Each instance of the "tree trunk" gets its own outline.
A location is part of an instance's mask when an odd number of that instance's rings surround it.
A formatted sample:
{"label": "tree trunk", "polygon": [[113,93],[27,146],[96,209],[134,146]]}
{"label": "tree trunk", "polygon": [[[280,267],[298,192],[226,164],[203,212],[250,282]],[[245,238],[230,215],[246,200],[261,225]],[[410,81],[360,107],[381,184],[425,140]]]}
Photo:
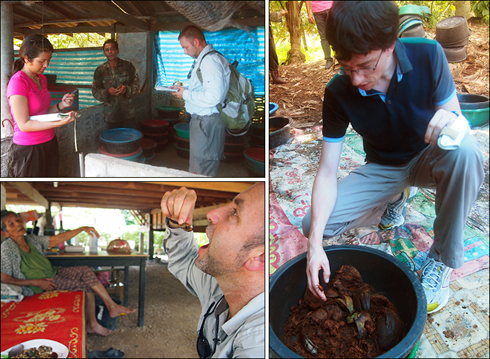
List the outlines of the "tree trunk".
{"label": "tree trunk", "polygon": [[305,51],[308,51],[308,46],[305,33],[305,29],[303,27],[301,31],[302,32],[302,36],[303,44]]}
{"label": "tree trunk", "polygon": [[287,6],[288,13],[286,14],[286,18],[288,30],[290,34],[291,49],[288,53],[288,59],[286,60],[286,64],[302,63],[305,62],[305,55],[301,51],[301,37],[302,33],[301,20],[301,16],[300,1],[288,1]]}
{"label": "tree trunk", "polygon": [[455,17],[456,16],[463,16],[467,19],[468,19],[473,16],[471,13],[471,2],[469,1],[456,1]]}

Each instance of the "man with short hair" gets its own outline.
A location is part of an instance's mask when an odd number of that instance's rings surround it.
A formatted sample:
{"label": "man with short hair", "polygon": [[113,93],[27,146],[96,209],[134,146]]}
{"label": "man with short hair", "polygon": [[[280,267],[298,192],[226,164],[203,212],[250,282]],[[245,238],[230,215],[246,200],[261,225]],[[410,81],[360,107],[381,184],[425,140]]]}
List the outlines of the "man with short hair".
{"label": "man with short hair", "polygon": [[[216,53],[211,44],[207,44],[203,32],[195,26],[188,26],[181,31],[178,38],[185,54],[195,59],[190,75],[188,89],[178,85],[179,92],[171,93],[178,98],[185,100],[186,112],[191,113],[190,128],[190,143],[189,172],[211,176],[217,176],[220,160],[224,158],[225,126],[217,108],[217,104],[224,103],[229,88],[230,74],[229,63],[225,58]],[[202,76],[202,83],[199,78],[198,70]]]}
{"label": "man with short hair", "polygon": [[[466,221],[484,178],[482,154],[475,139],[469,134],[469,127],[465,124],[462,141],[457,149],[447,150],[436,145],[442,130],[456,121],[463,121],[454,83],[443,49],[436,41],[419,38],[397,39],[398,23],[398,7],[392,2],[336,2],[330,11],[327,23],[327,37],[335,52],[341,68],[325,89],[323,113],[323,144],[318,173],[313,184],[311,210],[303,219],[303,232],[308,237],[307,264],[308,287],[318,298],[327,299],[319,286],[319,270],[324,269],[323,279],[328,282],[330,275],[329,263],[322,246],[322,240],[342,233],[349,229],[381,223],[382,229],[403,225],[406,205],[413,192],[408,189],[412,187],[436,188],[434,232],[434,242],[422,267],[421,281],[427,300],[428,314],[438,311],[447,303],[449,296],[449,281],[451,269],[463,266],[464,239],[463,234]],[[337,183],[337,174],[343,139],[349,124],[362,136],[367,164],[355,169],[348,176]]]}
{"label": "man with short hair", "polygon": [[213,357],[222,358],[249,357],[265,357],[265,322],[264,301],[265,279],[264,275],[265,261],[265,185],[261,181],[237,195],[232,202],[210,211],[207,215],[210,224],[205,230],[210,243],[199,248],[192,233],[181,228],[190,227],[182,224],[192,224],[193,212],[197,197],[195,192],[184,187],[164,194],[161,203],[162,212],[165,217],[166,230],[164,242],[164,247],[169,257],[168,270],[184,284],[191,293],[199,298],[203,310],[199,320],[197,350],[201,358]]}
{"label": "man with short hair", "polygon": [[133,96],[139,93],[139,78],[136,69],[132,63],[118,58],[119,51],[118,44],[115,40],[109,39],[104,42],[103,48],[104,54],[109,60],[95,69],[92,89],[93,97],[104,103],[103,116],[108,125],[109,129],[127,127],[132,128],[136,128],[135,109],[132,100]]}

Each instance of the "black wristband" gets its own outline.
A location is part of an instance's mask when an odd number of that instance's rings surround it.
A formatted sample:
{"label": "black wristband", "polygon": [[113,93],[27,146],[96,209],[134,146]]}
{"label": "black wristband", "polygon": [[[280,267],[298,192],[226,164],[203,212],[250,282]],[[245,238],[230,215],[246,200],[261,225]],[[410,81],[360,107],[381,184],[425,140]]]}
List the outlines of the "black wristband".
{"label": "black wristband", "polygon": [[56,106],[59,112],[60,111],[61,112],[62,111],[59,107],[60,102],[59,104],[58,102]]}

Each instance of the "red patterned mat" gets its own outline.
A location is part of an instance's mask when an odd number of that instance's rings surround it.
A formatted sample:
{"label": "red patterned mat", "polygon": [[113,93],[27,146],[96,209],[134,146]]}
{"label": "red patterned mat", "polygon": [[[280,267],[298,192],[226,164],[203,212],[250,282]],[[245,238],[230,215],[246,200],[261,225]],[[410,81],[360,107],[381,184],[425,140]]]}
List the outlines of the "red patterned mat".
{"label": "red patterned mat", "polygon": [[78,291],[74,292],[61,290],[41,293],[30,297],[26,297],[20,302],[1,303],[1,351],[6,350],[15,345],[29,340],[42,339],[54,340],[69,348],[69,358],[76,358],[85,357],[85,332],[84,291]]}

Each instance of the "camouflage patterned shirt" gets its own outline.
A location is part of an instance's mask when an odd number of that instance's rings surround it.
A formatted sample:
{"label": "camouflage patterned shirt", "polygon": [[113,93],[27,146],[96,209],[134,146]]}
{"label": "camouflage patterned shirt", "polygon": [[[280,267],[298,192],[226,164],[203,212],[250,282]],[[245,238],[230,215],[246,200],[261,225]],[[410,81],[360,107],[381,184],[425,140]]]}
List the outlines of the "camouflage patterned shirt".
{"label": "camouflage patterned shirt", "polygon": [[[104,103],[103,117],[106,122],[119,122],[134,119],[135,111],[133,104],[132,97],[139,92],[139,78],[134,66],[131,62],[119,59],[115,69],[112,69],[108,61],[99,66],[95,71],[92,88],[92,95],[98,100]],[[117,96],[113,96],[109,94],[108,89],[112,87],[117,88],[120,85],[126,85],[126,91],[123,95]]]}

